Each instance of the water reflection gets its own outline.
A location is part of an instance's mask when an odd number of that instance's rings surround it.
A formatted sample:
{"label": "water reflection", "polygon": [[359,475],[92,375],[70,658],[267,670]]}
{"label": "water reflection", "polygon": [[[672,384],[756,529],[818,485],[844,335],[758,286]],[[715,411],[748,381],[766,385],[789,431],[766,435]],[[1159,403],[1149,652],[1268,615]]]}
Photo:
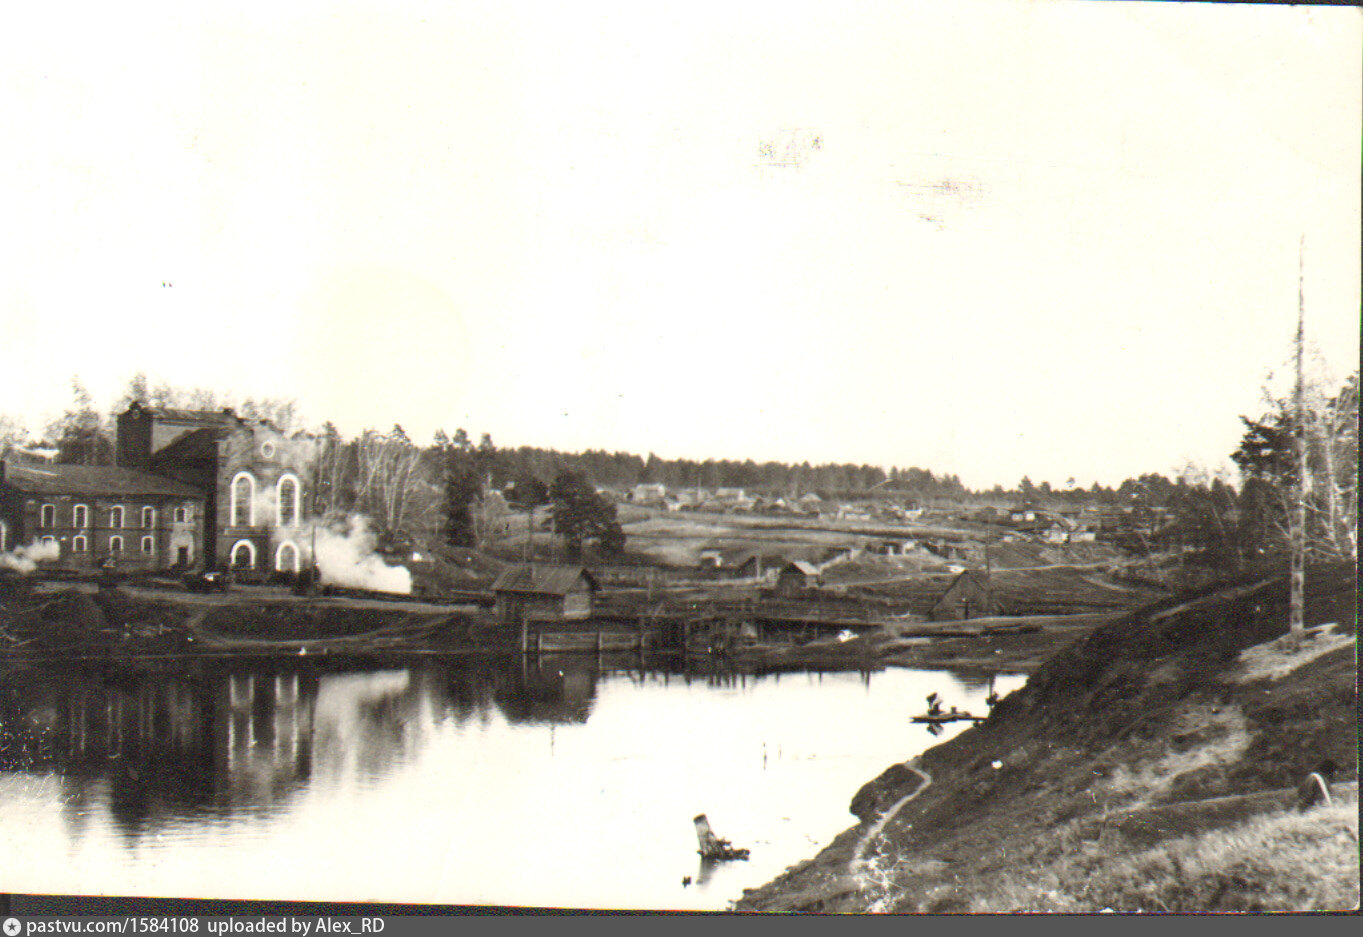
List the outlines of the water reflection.
{"label": "water reflection", "polygon": [[[656,659],[625,655],[494,658],[199,660],[12,669],[0,675],[0,783],[15,801],[2,845],[47,855],[53,868],[109,831],[127,861],[144,863],[125,886],[169,893],[176,885],[148,886],[142,876],[163,869],[141,847],[174,840],[173,863],[191,855],[206,870],[221,862],[247,897],[274,880],[248,878],[246,853],[314,877],[279,883],[285,897],[347,899],[358,882],[382,899],[610,907],[722,907],[741,885],[754,885],[813,852],[813,843],[851,824],[844,806],[859,785],[929,736],[907,721],[931,686],[957,705],[977,705],[985,685],[941,675],[743,670],[710,660]],[[724,833],[754,850],[753,863],[699,864],[688,818],[705,809],[724,819]],[[622,882],[566,885],[586,867],[612,869]],[[495,842],[520,824],[535,837],[536,851]],[[56,842],[43,830],[49,811],[59,818],[65,837]],[[814,802],[827,809],[816,831],[802,813]],[[428,841],[435,861],[422,865],[412,841]],[[579,844],[595,840],[602,854],[584,858]],[[695,880],[679,898],[683,874]]]}
{"label": "water reflection", "polygon": [[493,706],[510,725],[584,724],[590,716],[601,668],[581,660],[493,661],[358,671],[287,660],[244,664],[192,662],[174,669],[107,666],[89,669],[23,669],[0,678],[0,772],[56,773],[62,780],[62,797],[71,826],[78,827],[94,791],[107,792],[113,818],[126,834],[142,833],[166,818],[277,809],[314,777],[380,779],[418,754],[427,720],[487,723]]}
{"label": "water reflection", "polygon": [[[782,671],[748,672],[715,661],[562,655],[509,660],[481,658],[376,670],[357,664],[295,660],[191,661],[172,666],[107,665],[86,669],[24,669],[0,678],[0,771],[56,772],[61,778],[68,822],[77,829],[95,790],[107,791],[112,816],[125,834],[136,835],[169,818],[277,810],[313,779],[380,779],[417,756],[429,727],[448,720],[487,727],[494,709],[509,725],[554,726],[586,724],[592,713],[600,679],[619,676],[638,686],[656,682],[745,690],[750,680],[780,680]],[[870,671],[860,675],[869,687]]]}
{"label": "water reflection", "polygon": [[66,819],[77,828],[95,791],[106,792],[112,815],[123,832],[136,835],[168,817],[240,811],[273,806],[304,786],[310,778],[317,677],[294,670],[210,673],[194,666],[174,675],[151,670],[24,670],[0,680],[0,771],[55,772],[61,777]]}

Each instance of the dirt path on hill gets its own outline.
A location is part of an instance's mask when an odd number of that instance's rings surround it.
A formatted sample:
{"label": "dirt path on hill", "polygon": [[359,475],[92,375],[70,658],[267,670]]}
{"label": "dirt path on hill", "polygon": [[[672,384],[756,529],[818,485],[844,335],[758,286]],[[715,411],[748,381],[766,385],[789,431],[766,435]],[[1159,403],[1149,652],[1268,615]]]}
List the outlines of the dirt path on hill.
{"label": "dirt path on hill", "polygon": [[922,783],[909,794],[901,798],[889,807],[875,822],[858,841],[848,865],[848,871],[854,875],[864,870],[865,864],[865,852],[870,843],[881,834],[884,828],[899,812],[903,807],[923,793],[933,782],[931,775],[918,766],[916,757],[902,765],[920,776]]}

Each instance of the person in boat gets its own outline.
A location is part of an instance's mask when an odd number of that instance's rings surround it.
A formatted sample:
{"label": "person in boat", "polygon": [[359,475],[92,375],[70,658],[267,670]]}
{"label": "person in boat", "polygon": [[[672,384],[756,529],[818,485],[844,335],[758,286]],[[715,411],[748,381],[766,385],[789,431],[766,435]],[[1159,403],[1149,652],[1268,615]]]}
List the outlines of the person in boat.
{"label": "person in boat", "polygon": [[936,716],[941,715],[942,711],[938,696],[935,692],[931,692],[926,699],[928,704],[927,716]]}

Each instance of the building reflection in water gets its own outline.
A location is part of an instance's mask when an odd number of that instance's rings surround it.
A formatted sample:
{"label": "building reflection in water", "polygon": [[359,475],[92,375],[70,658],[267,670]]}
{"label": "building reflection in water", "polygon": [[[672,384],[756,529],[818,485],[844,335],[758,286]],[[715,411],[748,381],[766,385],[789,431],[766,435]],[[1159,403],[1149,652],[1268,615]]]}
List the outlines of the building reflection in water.
{"label": "building reflection in water", "polygon": [[89,666],[12,668],[0,676],[0,771],[59,778],[63,815],[70,831],[78,833],[105,802],[118,830],[131,840],[169,824],[206,818],[260,814],[286,809],[304,788],[376,783],[416,760],[440,724],[483,729],[501,720],[510,725],[582,725],[591,717],[601,679],[624,677],[639,684],[678,679],[711,687],[742,688],[764,679],[780,680],[780,671],[749,673],[715,660],[656,659],[627,654],[600,656],[554,655],[502,658],[468,657],[414,660],[411,665],[376,669],[362,661],[319,659],[205,659]]}
{"label": "building reflection in water", "polygon": [[0,679],[0,770],[59,775],[63,788],[63,811],[69,824],[79,829],[91,803],[106,795],[112,815],[120,830],[133,836],[167,818],[269,808],[306,784],[310,774],[313,709],[318,685],[315,677],[298,671],[214,672],[190,664],[178,670],[28,670]]}
{"label": "building reflection in water", "polygon": [[311,784],[380,779],[418,757],[428,731],[439,721],[487,724],[496,712],[511,724],[585,723],[591,712],[599,673],[593,662],[476,660],[384,670],[366,669],[360,664],[257,660],[247,661],[185,661],[176,666],[141,667],[131,664],[86,668],[27,668],[0,675],[0,771],[59,777],[64,819],[74,833],[87,823],[94,805],[106,800],[117,829],[134,839],[167,823],[195,818],[272,812]]}

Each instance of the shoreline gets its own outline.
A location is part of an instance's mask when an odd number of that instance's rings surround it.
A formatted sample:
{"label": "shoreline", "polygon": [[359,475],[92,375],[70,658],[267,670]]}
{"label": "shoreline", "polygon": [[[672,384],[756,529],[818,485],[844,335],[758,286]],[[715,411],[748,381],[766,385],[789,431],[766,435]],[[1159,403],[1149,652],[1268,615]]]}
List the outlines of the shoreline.
{"label": "shoreline", "polygon": [[[239,587],[228,593],[203,594],[130,584],[104,588],[89,582],[52,581],[40,583],[21,599],[7,598],[0,621],[0,660],[53,659],[146,659],[150,657],[247,655],[416,653],[438,655],[519,653],[516,630],[492,621],[477,605],[413,600],[402,597],[298,596],[274,587]],[[541,653],[594,654],[596,649],[587,638],[593,630],[605,633],[604,652],[669,653],[740,666],[802,666],[862,669],[894,666],[991,672],[1033,673],[1048,656],[1121,613],[1108,612],[940,623],[889,621],[852,638],[824,637],[802,642],[773,640],[729,646],[721,652],[700,653],[650,644],[632,649],[614,646],[634,628],[607,617],[551,627],[570,639]]]}

